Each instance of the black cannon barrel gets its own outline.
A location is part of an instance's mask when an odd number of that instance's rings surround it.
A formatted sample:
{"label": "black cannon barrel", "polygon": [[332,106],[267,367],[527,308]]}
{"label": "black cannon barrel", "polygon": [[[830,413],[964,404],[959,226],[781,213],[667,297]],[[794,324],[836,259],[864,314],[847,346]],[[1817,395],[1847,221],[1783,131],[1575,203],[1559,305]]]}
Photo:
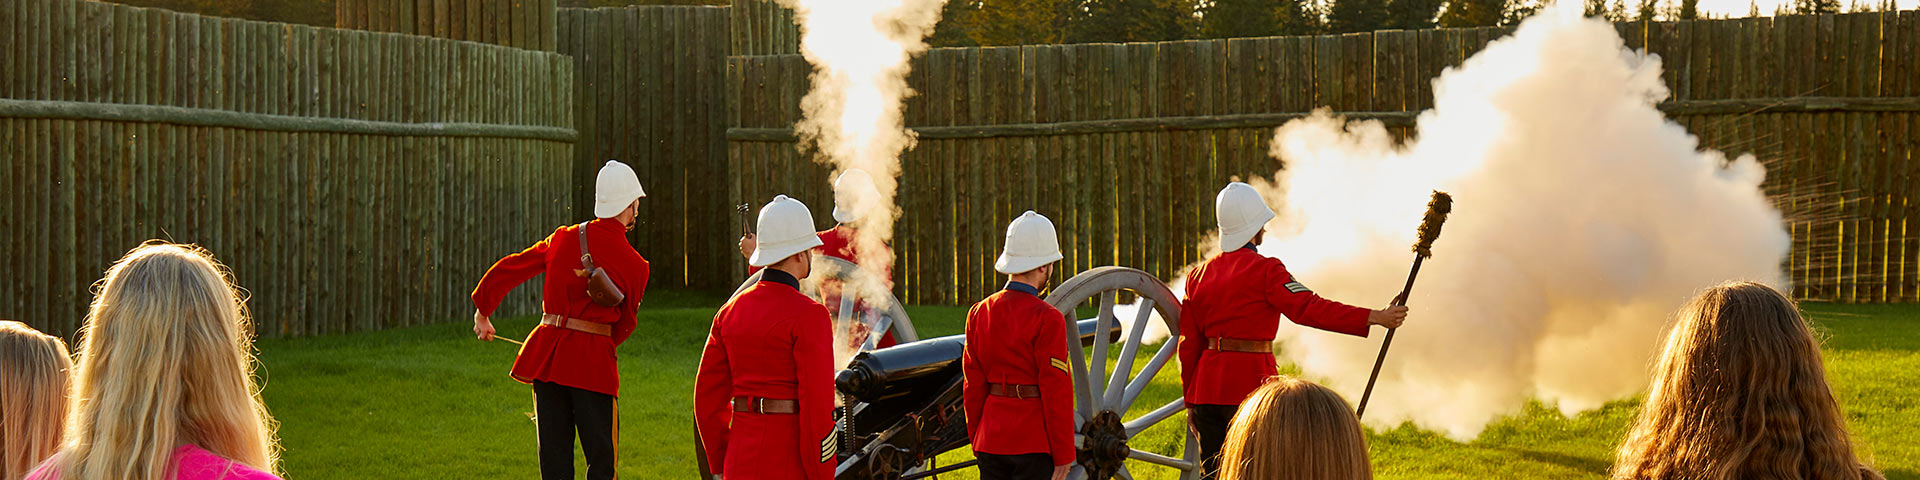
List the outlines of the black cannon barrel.
{"label": "black cannon barrel", "polygon": [[[953,335],[904,344],[860,354],[851,361],[848,367],[836,375],[836,386],[840,391],[864,402],[875,403],[880,400],[904,395],[914,390],[920,379],[944,382],[959,374],[960,366],[958,362],[964,351],[965,335]],[[1096,319],[1085,319],[1077,323],[1082,346],[1091,345],[1095,338],[1097,326]],[[1118,339],[1121,333],[1119,322],[1114,321],[1108,333],[1110,342]],[[927,378],[934,374],[949,370],[953,373]]]}

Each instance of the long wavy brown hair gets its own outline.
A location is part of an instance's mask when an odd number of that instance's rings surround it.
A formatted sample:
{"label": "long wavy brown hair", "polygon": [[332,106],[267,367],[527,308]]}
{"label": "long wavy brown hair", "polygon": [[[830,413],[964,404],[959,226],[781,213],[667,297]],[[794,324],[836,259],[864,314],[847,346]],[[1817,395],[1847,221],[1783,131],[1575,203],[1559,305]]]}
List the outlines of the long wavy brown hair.
{"label": "long wavy brown hair", "polygon": [[24,477],[32,468],[53,454],[60,444],[71,367],[72,363],[65,343],[61,338],[44,334],[20,322],[0,320],[0,480],[17,480]]}
{"label": "long wavy brown hair", "polygon": [[1312,382],[1289,376],[1277,376],[1271,378],[1244,401],[1232,422],[1221,452],[1219,479],[1227,480],[1370,480],[1372,476],[1365,439],[1356,416],[1348,403],[1332,390]]}
{"label": "long wavy brown hair", "polygon": [[1639,480],[1692,479],[1879,479],[1883,477],[1855,456],[1841,410],[1826,379],[1819,343],[1792,300],[1769,286],[1738,281],[1707,289],[1681,309],[1656,365],[1649,395],[1618,454],[1612,477]]}

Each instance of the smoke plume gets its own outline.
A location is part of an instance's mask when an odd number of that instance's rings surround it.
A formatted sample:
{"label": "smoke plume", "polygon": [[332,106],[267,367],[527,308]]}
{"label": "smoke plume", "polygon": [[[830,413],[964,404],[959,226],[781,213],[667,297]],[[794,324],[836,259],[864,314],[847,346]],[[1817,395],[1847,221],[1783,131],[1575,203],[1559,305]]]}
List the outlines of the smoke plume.
{"label": "smoke plume", "polygon": [[[849,203],[872,208],[851,225],[857,229],[855,262],[870,272],[888,272],[894,259],[888,246],[899,211],[894,201],[900,169],[898,155],[915,144],[915,136],[903,126],[902,100],[913,93],[906,82],[911,57],[928,49],[924,40],[933,30],[945,0],[779,0],[793,10],[801,31],[801,52],[813,67],[810,90],[802,100],[803,119],[795,125],[803,152],[813,151],[815,160],[834,166],[832,175],[819,181],[830,181],[848,168],[859,168],[871,173],[876,192],[841,193]],[[885,297],[891,289],[878,275],[864,275],[865,280],[845,287],[860,293],[861,298]]]}
{"label": "smoke plume", "polygon": [[[1569,415],[1634,395],[1646,386],[1650,358],[1675,309],[1698,290],[1730,279],[1748,279],[1786,288],[1780,266],[1791,245],[1780,215],[1760,189],[1765,169],[1749,154],[1730,160],[1721,152],[1700,150],[1697,140],[1654,107],[1667,96],[1658,56],[1628,50],[1609,23],[1581,17],[1580,2],[1561,1],[1434,81],[1435,107],[1417,117],[1418,138],[1398,146],[1379,121],[1345,121],[1324,111],[1276,129],[1270,152],[1286,164],[1271,183],[1255,183],[1278,211],[1260,253],[1282,259],[1304,284],[1328,299],[1381,309],[1399,292],[1413,258],[1410,248],[1432,189],[1451,192],[1455,207],[1409,300],[1412,311],[1382,369],[1365,422],[1379,429],[1409,421],[1461,441],[1476,437],[1488,423],[1538,398]],[[1385,330],[1363,340],[1282,322],[1278,335],[1283,358],[1357,403]]]}

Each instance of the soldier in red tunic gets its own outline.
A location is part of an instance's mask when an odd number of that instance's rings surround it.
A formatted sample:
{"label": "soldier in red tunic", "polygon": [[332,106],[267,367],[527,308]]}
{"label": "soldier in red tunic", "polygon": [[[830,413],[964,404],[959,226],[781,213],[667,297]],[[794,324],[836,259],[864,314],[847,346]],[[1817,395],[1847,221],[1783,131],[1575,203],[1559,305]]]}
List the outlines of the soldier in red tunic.
{"label": "soldier in red tunic", "polygon": [[1400,326],[1408,311],[1403,305],[1376,311],[1331,301],[1316,295],[1288,272],[1282,261],[1261,255],[1255,248],[1263,238],[1265,224],[1275,216],[1256,190],[1244,183],[1233,182],[1221,191],[1215,201],[1223,251],[1194,269],[1186,280],[1178,347],[1184,396],[1190,424],[1198,440],[1203,460],[1203,478],[1213,478],[1217,471],[1217,457],[1230,423],[1242,401],[1278,370],[1271,346],[1282,314],[1296,324],[1362,337],[1367,336],[1370,325]]}
{"label": "soldier in red tunic", "polygon": [[963,399],[969,438],[983,480],[1015,479],[1022,480],[1063,479],[1077,459],[1074,443],[1074,404],[1065,320],[1062,313],[1037,296],[1062,257],[1053,224],[1044,216],[1029,210],[1010,224],[1002,253],[994,268],[1010,278],[1004,289],[973,305],[966,321],[966,345],[962,359],[964,372]]}
{"label": "soldier in red tunic", "polygon": [[[495,332],[489,318],[510,290],[544,272],[542,296],[544,316],[527,338],[512,366],[510,377],[533,385],[539,445],[539,462],[543,479],[574,479],[573,443],[577,431],[590,479],[613,479],[615,472],[618,378],[615,350],[634,331],[636,310],[647,285],[650,265],[628,243],[625,234],[633,226],[639,199],[645,195],[632,168],[611,160],[598,173],[594,210],[597,220],[558,228],[554,233],[525,250],[502,258],[486,272],[471,296],[475,306],[474,333],[482,340],[492,340]],[[626,298],[615,306],[600,306],[589,298],[581,245],[583,237],[593,265],[604,270]]]}
{"label": "soldier in red tunic", "polygon": [[[879,209],[873,205],[878,201],[879,193],[868,173],[860,169],[848,169],[834,181],[835,207],[831,214],[837,223],[836,227],[816,233],[822,244],[817,249],[819,253],[859,265],[860,261],[856,243],[857,229],[854,223]],[[839,318],[840,299],[838,282],[821,282],[822,301],[833,318]],[[757,240],[754,234],[748,233],[740,240],[740,255],[747,257],[754,251]],[[867,333],[865,323],[853,325],[855,329],[848,339],[857,345],[864,343]],[[888,329],[878,341],[875,348],[886,348],[897,344],[892,329]],[[888,288],[892,288],[891,264],[882,269],[869,270],[869,273],[879,274]],[[867,311],[866,304],[855,304],[856,311]],[[761,268],[749,266],[748,274],[758,272]],[[893,256],[890,248],[882,244],[888,257]]]}
{"label": "soldier in red tunic", "polygon": [[715,316],[696,377],[695,419],[710,471],[723,479],[788,479],[831,480],[837,453],[834,423],[834,373],[831,324],[826,308],[798,291],[799,279],[809,276],[813,249],[822,243],[812,230],[812,215],[803,203],[781,195],[761,210],[757,229],[763,237],[748,263],[765,268],[760,281],[729,301]]}

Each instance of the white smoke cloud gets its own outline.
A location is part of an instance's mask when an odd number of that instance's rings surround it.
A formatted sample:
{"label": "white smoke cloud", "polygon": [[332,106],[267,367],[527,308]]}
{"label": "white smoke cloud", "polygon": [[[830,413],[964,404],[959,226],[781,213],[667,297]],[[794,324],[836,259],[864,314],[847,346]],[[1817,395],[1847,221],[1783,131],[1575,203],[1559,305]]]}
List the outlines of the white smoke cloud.
{"label": "white smoke cloud", "polygon": [[[813,67],[810,90],[802,100],[803,118],[795,127],[805,151],[816,152],[815,160],[835,166],[827,182],[849,168],[860,168],[871,174],[876,192],[859,191],[847,196],[878,195],[878,198],[848,198],[850,204],[876,207],[854,222],[856,263],[872,272],[890,271],[893,260],[888,247],[899,212],[894,200],[900,171],[899,154],[914,145],[915,137],[903,126],[902,101],[913,93],[906,82],[911,57],[927,50],[924,40],[937,23],[944,0],[779,0],[794,12],[801,31],[801,53]],[[861,298],[884,298],[891,290],[879,275],[866,275],[846,288],[859,292]],[[846,330],[840,329],[837,344],[845,344]],[[846,352],[841,353],[838,364],[845,365]]]}
{"label": "white smoke cloud", "polygon": [[[1700,150],[1697,140],[1654,108],[1666,96],[1658,56],[1627,50],[1609,23],[1580,17],[1580,3],[1562,1],[1435,80],[1435,107],[1418,116],[1418,139],[1397,147],[1379,121],[1346,122],[1325,112],[1277,128],[1270,152],[1286,164],[1272,184],[1256,184],[1279,208],[1260,253],[1282,259],[1303,283],[1327,298],[1370,308],[1382,308],[1399,292],[1413,258],[1410,250],[1431,189],[1451,192],[1455,206],[1408,302],[1413,312],[1390,352],[1364,421],[1378,429],[1408,421],[1462,441],[1476,437],[1489,422],[1540,398],[1568,415],[1636,394],[1646,386],[1649,360],[1673,311],[1698,290],[1730,279],[1747,279],[1787,288],[1780,266],[1791,245],[1780,215],[1759,188],[1765,169],[1753,158]],[[1282,357],[1358,403],[1385,330],[1361,339],[1281,322]]]}

